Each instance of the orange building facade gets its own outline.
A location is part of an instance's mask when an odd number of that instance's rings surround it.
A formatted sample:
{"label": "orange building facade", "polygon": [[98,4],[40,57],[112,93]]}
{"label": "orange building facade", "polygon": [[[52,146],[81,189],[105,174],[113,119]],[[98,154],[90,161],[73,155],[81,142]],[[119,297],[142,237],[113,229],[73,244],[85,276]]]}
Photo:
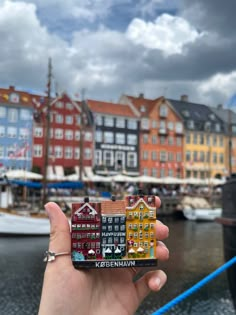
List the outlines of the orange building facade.
{"label": "orange building facade", "polygon": [[126,102],[130,104],[130,106],[134,106],[140,115],[140,135],[139,139],[140,143],[140,174],[161,178],[170,176],[172,177],[183,178],[184,172],[183,166],[184,150],[184,140],[183,142],[184,133],[182,119],[167,100],[163,96],[154,100],[145,99],[142,95],[137,98],[129,96],[123,95],[120,100],[120,102]]}

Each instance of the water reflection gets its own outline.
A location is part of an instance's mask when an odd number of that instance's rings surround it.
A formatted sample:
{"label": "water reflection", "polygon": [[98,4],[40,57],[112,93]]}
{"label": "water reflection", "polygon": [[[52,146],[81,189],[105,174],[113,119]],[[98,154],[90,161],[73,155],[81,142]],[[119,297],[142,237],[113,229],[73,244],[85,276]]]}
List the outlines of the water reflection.
{"label": "water reflection", "polygon": [[[215,223],[198,223],[187,221],[182,221],[164,220],[166,224],[170,227],[170,237],[166,242],[170,250],[170,261],[158,264],[168,275],[168,283],[160,293],[151,293],[142,304],[135,315],[149,315],[163,305],[193,285],[218,267],[224,263],[222,245],[222,235],[221,226]],[[43,276],[44,266],[42,262],[42,255],[48,244],[48,237],[33,238],[25,237],[0,237],[0,314],[3,315],[29,315],[37,314]],[[168,312],[168,314],[202,314],[220,314],[235,314],[230,297],[225,273],[224,273],[196,293],[179,304]]]}

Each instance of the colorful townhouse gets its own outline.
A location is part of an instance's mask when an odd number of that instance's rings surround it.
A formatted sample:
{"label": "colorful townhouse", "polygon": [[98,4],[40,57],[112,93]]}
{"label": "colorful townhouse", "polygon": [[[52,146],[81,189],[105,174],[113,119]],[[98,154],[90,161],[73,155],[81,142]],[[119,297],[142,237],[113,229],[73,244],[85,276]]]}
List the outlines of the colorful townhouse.
{"label": "colorful townhouse", "polygon": [[133,176],[139,175],[139,127],[139,116],[137,110],[124,104],[114,103],[92,100],[87,100],[86,102],[88,107],[93,114],[95,123],[94,130],[95,128],[94,157],[94,169],[97,174],[104,175],[114,175],[120,173]]}
{"label": "colorful townhouse", "polygon": [[184,150],[184,132],[182,119],[179,114],[164,97],[162,97],[152,100],[144,98],[142,93],[139,97],[135,97],[126,95],[122,95],[119,102],[132,106],[138,111],[140,118],[139,148],[140,164],[140,174],[147,175],[160,178],[168,176],[182,178],[184,174],[183,160]]}
{"label": "colorful townhouse", "polygon": [[126,255],[126,223],[125,200],[118,200],[112,199],[114,200],[101,201],[101,219],[102,223],[101,238],[101,242],[102,254],[103,258],[110,259],[120,259]]}
{"label": "colorful townhouse", "polygon": [[226,132],[224,123],[208,106],[189,102],[187,96],[183,95],[180,100],[176,100],[168,99],[168,101],[179,115],[181,116],[184,123],[185,133],[185,141],[184,146],[185,156],[183,160],[185,172],[184,177],[188,178],[192,177],[201,179],[205,179],[225,176],[226,172],[226,158],[227,154],[225,148],[225,132]]}
{"label": "colorful townhouse", "polygon": [[0,89],[0,161],[1,169],[5,170],[18,169],[26,170],[30,171],[32,167],[32,144],[33,136],[32,138],[33,122],[33,105],[30,97],[27,92],[20,91],[16,91],[14,86],[4,89]]}
{"label": "colorful townhouse", "polygon": [[72,254],[74,255],[74,259],[82,260],[97,259],[101,259],[102,257],[100,242],[101,220],[101,203],[91,203],[87,197],[83,203],[77,203],[72,205],[72,214],[71,237],[71,244]]}
{"label": "colorful townhouse", "polygon": [[225,156],[225,175],[227,176],[233,173],[236,173],[236,113],[230,109],[229,108],[225,108],[221,105],[216,106],[218,107],[211,107],[211,110],[224,122],[226,134],[225,132],[224,143],[224,144],[225,150],[224,148]]}
{"label": "colorful townhouse", "polygon": [[155,256],[156,240],[154,228],[156,221],[156,215],[155,196],[126,196],[126,229],[127,247],[128,245],[127,252],[128,258],[154,258]]}
{"label": "colorful townhouse", "polygon": [[[35,107],[34,118],[34,130],[33,134],[34,138],[33,153],[33,164],[36,171],[43,174],[45,162],[44,156],[45,156],[46,119],[47,111],[49,111],[50,118],[49,131],[50,134],[49,145],[48,164],[47,175],[49,179],[61,178],[65,175],[76,173],[79,177],[80,162],[81,156],[83,159],[83,168],[89,167],[92,168],[93,162],[93,130],[91,118],[88,112],[82,109],[83,103],[74,101],[65,93],[60,96],[52,99],[49,106],[49,110],[47,110],[47,99],[36,95],[32,97]],[[82,128],[81,118],[83,114],[83,126]],[[82,153],[79,151],[82,147]]]}

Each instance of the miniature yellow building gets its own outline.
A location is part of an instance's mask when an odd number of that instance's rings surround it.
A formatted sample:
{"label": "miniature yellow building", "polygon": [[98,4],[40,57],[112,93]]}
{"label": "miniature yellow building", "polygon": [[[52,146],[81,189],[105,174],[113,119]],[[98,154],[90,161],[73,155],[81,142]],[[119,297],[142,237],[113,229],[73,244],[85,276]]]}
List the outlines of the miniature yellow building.
{"label": "miniature yellow building", "polygon": [[139,258],[141,259],[146,258],[156,258],[155,250],[156,244],[156,240],[154,228],[156,221],[156,215],[155,196],[126,196],[126,229],[127,251],[127,257],[136,259]]}

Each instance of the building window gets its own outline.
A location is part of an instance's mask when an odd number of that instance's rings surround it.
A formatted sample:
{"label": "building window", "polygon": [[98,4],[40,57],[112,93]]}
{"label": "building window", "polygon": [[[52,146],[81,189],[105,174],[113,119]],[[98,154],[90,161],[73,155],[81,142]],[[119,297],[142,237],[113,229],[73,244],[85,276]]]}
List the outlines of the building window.
{"label": "building window", "polygon": [[143,142],[144,144],[148,144],[148,134],[143,134]]}
{"label": "building window", "polygon": [[96,150],[95,153],[95,165],[100,166],[98,165],[102,165],[102,151],[100,150]]}
{"label": "building window", "polygon": [[116,127],[119,128],[125,128],[125,119],[123,118],[116,118]]}
{"label": "building window", "polygon": [[214,134],[213,137],[213,145],[216,146],[217,146],[217,135]]}
{"label": "building window", "polygon": [[160,136],[160,144],[166,144],[166,137],[164,136]]}
{"label": "building window", "polygon": [[104,143],[114,143],[114,136],[113,132],[104,132]]}
{"label": "building window", "polygon": [[63,139],[63,129],[57,129],[59,128],[55,129],[55,139]]}
{"label": "building window", "polygon": [[65,118],[66,125],[67,124],[73,124],[73,116],[69,115],[68,114]]}
{"label": "building window", "polygon": [[194,121],[190,120],[188,122],[187,120],[187,125],[189,129],[194,129]]}
{"label": "building window", "polygon": [[217,164],[217,153],[214,152],[213,155],[213,163],[216,164]]}
{"label": "building window", "polygon": [[128,134],[127,137],[127,144],[130,145],[137,145],[137,135],[133,134]]}
{"label": "building window", "polygon": [[63,123],[64,119],[63,121],[63,116],[59,114],[56,114],[56,123],[60,123],[59,124]]}
{"label": "building window", "polygon": [[54,154],[56,158],[62,158],[63,156],[63,148],[60,146],[55,146],[54,150]]}
{"label": "building window", "polygon": [[194,162],[198,162],[198,151],[194,151],[193,154],[193,160]]}
{"label": "building window", "polygon": [[198,134],[196,133],[194,133],[193,138],[193,142],[194,144],[198,144]]}
{"label": "building window", "polygon": [[168,107],[167,106],[163,104],[163,105],[160,106],[160,111],[159,112],[161,117],[167,117],[168,115]]}
{"label": "building window", "polygon": [[171,136],[169,136],[168,139],[168,144],[172,146],[174,143],[174,138]]}
{"label": "building window", "polygon": [[183,124],[181,122],[177,122],[175,128],[175,129],[177,133],[182,133],[183,131]]}
{"label": "building window", "polygon": [[44,137],[43,136],[43,128],[41,127],[35,127],[34,130],[34,136],[38,138]]}
{"label": "building window", "polygon": [[4,126],[0,126],[0,137],[4,137],[5,135],[5,127]]}
{"label": "building window", "polygon": [[106,116],[105,118],[104,125],[108,127],[113,127],[114,125],[114,121],[113,117]]}
{"label": "building window", "polygon": [[95,121],[96,121],[96,125],[98,126],[102,126],[103,124],[103,117],[101,115],[97,115]]}
{"label": "building window", "polygon": [[0,146],[0,158],[3,158],[4,156],[4,146]]}
{"label": "building window", "polygon": [[173,122],[168,122],[168,124],[167,125],[169,130],[173,130],[174,129],[174,125]]}
{"label": "building window", "polygon": [[174,153],[172,152],[168,152],[168,161],[174,161]]}
{"label": "building window", "polygon": [[88,142],[92,141],[92,133],[88,131],[86,131],[84,136],[84,140],[86,141],[90,141]]}
{"label": "building window", "polygon": [[115,152],[115,157],[116,169],[119,170],[123,169],[125,166],[125,152],[124,152],[119,151]]}
{"label": "building window", "polygon": [[205,161],[205,152],[201,151],[200,152],[200,161],[203,162]]}
{"label": "building window", "polygon": [[73,158],[73,152],[72,147],[65,147],[65,154],[64,155],[65,159],[69,159]]}
{"label": "building window", "polygon": [[75,131],[75,140],[78,141],[80,140],[80,131]]}
{"label": "building window", "polygon": [[0,107],[0,117],[2,118],[6,117],[6,108],[2,107]]}
{"label": "building window", "polygon": [[11,122],[16,122],[18,118],[17,111],[17,109],[9,109],[8,112],[8,121]]}
{"label": "building window", "polygon": [[152,168],[151,171],[151,176],[156,177],[157,177],[157,169],[156,168]]}
{"label": "building window", "polygon": [[219,140],[220,144],[220,147],[223,147],[224,145],[224,141],[223,136],[220,136]]}
{"label": "building window", "polygon": [[127,157],[127,166],[130,167],[137,167],[137,154],[133,152],[128,152]]}
{"label": "building window", "polygon": [[160,161],[163,162],[167,161],[167,152],[165,151],[160,151]]}
{"label": "building window", "polygon": [[157,136],[156,135],[152,135],[152,144],[157,144],[158,140],[157,142]]}
{"label": "building window", "polygon": [[180,137],[176,137],[176,145],[178,146],[182,146],[182,139]]}
{"label": "building window", "polygon": [[128,123],[127,128],[132,130],[136,130],[137,128],[137,121],[132,119],[130,119],[126,122]]}
{"label": "building window", "polygon": [[116,136],[116,144],[125,144],[125,134],[123,133],[116,133],[115,138]]}
{"label": "building window", "polygon": [[63,108],[63,102],[59,101],[57,101],[55,105],[56,108]]}
{"label": "building window", "polygon": [[186,151],[186,161],[190,162],[191,160],[191,152],[190,151]]}
{"label": "building window", "polygon": [[31,111],[27,109],[20,109],[20,119],[23,120],[30,120],[31,118]]}
{"label": "building window", "polygon": [[200,144],[203,145],[204,145],[204,134],[201,134],[199,135],[200,139]]}
{"label": "building window", "polygon": [[222,164],[224,164],[224,155],[225,154],[221,153],[219,155],[219,162]]}
{"label": "building window", "polygon": [[148,176],[149,174],[149,169],[147,168],[143,168],[143,175]]}
{"label": "building window", "polygon": [[65,130],[65,139],[68,140],[73,140],[73,131],[71,130]]}
{"label": "building window", "polygon": [[165,177],[165,170],[166,169],[162,168],[160,170],[160,176],[161,178]]}
{"label": "building window", "polygon": [[157,151],[152,151],[151,154],[151,158],[153,161],[157,160]]}
{"label": "building window", "polygon": [[95,138],[96,142],[102,142],[103,138],[103,136],[102,131],[96,130],[95,134]]}
{"label": "building window", "polygon": [[22,139],[28,139],[29,134],[29,130],[25,128],[20,128],[19,131],[19,138]]}
{"label": "building window", "polygon": [[177,162],[181,162],[182,160],[182,154],[179,152],[177,152],[176,155],[176,160]]}
{"label": "building window", "polygon": [[85,148],[84,151],[84,159],[87,160],[91,160],[92,158],[92,152],[90,148]]}
{"label": "building window", "polygon": [[148,151],[143,151],[143,160],[148,160]]}
{"label": "building window", "polygon": [[145,118],[142,118],[141,123],[141,128],[147,130],[149,129],[149,119]]}
{"label": "building window", "polygon": [[190,133],[187,133],[186,136],[186,143],[189,144],[191,143],[191,137]]}
{"label": "building window", "polygon": [[112,151],[104,151],[104,165],[107,166],[113,166],[114,164],[114,156]]}
{"label": "building window", "polygon": [[34,152],[33,150],[34,154],[34,157],[42,157],[42,153],[43,153],[42,149],[42,145],[34,145]]}
{"label": "building window", "polygon": [[17,134],[17,129],[14,127],[8,127],[7,130],[7,136],[10,138],[16,138]]}
{"label": "building window", "polygon": [[78,160],[79,158],[80,160],[80,148],[75,148],[74,151],[74,158]]}

